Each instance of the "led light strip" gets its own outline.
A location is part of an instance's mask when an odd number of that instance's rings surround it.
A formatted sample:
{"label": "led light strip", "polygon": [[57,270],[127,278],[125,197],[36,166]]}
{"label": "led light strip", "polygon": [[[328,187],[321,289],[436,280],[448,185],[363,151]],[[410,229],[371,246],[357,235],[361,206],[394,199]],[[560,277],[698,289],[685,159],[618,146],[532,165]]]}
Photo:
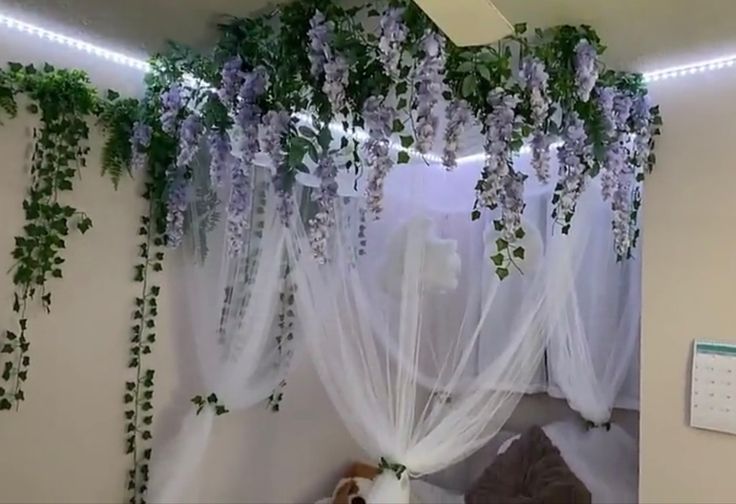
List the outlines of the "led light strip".
{"label": "led light strip", "polygon": [[647,82],[651,82],[700,73],[732,67],[736,64],[736,54],[728,56],[686,65],[664,69],[645,73],[643,78]]}
{"label": "led light strip", "polygon": [[145,61],[138,59],[113,51],[70,37],[0,14],[0,25],[20,32],[36,36],[42,39],[73,48],[79,51],[94,55],[112,62],[126,66],[146,72],[150,70],[150,65]]}

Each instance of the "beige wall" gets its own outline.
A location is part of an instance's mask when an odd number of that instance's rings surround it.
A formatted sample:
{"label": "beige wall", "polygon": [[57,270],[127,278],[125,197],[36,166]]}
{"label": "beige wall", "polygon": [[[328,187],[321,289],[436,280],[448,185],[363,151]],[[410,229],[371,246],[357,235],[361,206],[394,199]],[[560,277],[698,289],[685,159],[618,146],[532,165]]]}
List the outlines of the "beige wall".
{"label": "beige wall", "polygon": [[[127,377],[126,360],[132,303],[139,286],[130,280],[137,248],[136,225],[143,206],[133,181],[125,180],[115,192],[109,180],[99,177],[101,137],[95,133],[89,163],[70,200],[94,219],[94,228],[86,235],[69,238],[63,280],[52,282],[54,297],[51,316],[35,313],[30,323],[31,367],[26,391],[27,399],[19,413],[0,413],[0,502],[62,502],[117,503],[125,501],[124,483],[129,461],[124,454],[123,387]],[[323,495],[333,484],[339,470],[359,452],[330,404],[307,358],[297,358],[281,414],[273,414],[260,407],[219,418],[192,500],[208,502],[305,502]],[[9,269],[13,237],[22,227],[21,204],[26,188],[25,158],[32,118],[23,116],[0,127],[0,273]],[[180,345],[172,322],[175,312],[164,274],[159,336],[153,359],[157,372],[155,404],[157,419],[155,437],[162,440],[176,421],[176,412],[172,405],[180,380],[186,380],[190,368],[178,358]],[[96,84],[135,94],[140,88],[140,73],[95,59],[83,59],[76,54],[26,37],[21,41],[0,29],[0,60],[49,61],[58,66],[86,67]],[[0,328],[11,322],[11,279],[0,274]]]}
{"label": "beige wall", "polygon": [[736,479],[733,471],[736,454],[736,437],[688,428],[689,388],[689,369],[693,339],[706,339],[736,343],[736,171],[736,71],[726,70],[652,84],[654,94],[661,106],[666,129],[659,146],[657,171],[647,184],[644,231],[642,372],[641,451],[641,497],[644,502],[658,503],[667,502],[736,502]]}

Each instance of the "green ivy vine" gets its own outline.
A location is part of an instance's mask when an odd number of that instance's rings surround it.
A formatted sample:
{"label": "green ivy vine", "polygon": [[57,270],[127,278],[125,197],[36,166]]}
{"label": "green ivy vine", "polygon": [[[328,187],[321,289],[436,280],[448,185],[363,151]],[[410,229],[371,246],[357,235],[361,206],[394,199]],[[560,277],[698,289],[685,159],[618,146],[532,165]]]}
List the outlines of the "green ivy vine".
{"label": "green ivy vine", "polygon": [[18,327],[4,331],[0,337],[0,352],[2,356],[2,385],[0,389],[0,410],[18,409],[25,396],[23,387],[28,378],[30,340],[28,332],[29,310],[33,301],[39,300],[43,309],[49,314],[53,298],[48,281],[63,278],[62,266],[65,261],[63,254],[69,233],[74,229],[84,234],[93,224],[87,213],[63,202],[63,194],[72,191],[75,179],[86,164],[89,130],[86,119],[97,110],[97,96],[84,72],[73,70],[58,70],[47,64],[39,69],[32,65],[24,66],[18,63],[10,63],[7,69],[0,73],[0,106],[13,118],[18,110],[15,98],[20,93],[30,100],[27,110],[38,117],[38,125],[33,128],[33,145],[30,172],[31,183],[23,203],[25,222],[22,234],[15,237],[15,246],[12,252],[14,263],[10,270],[15,288],[12,307]]}

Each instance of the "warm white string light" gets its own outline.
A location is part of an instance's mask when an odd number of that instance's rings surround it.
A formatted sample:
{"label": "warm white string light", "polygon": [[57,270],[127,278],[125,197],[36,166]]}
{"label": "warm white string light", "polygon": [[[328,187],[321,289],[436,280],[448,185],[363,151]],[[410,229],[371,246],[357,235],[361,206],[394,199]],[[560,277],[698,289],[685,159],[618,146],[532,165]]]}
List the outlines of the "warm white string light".
{"label": "warm white string light", "polygon": [[[6,15],[0,14],[0,27],[5,27],[23,33],[32,35],[48,41],[72,48],[85,53],[102,58],[111,62],[147,72],[152,68],[148,62],[71,37],[16,19]],[[643,74],[645,82],[653,82],[727,68],[736,66],[736,55],[727,56],[685,65],[647,72]],[[443,160],[440,156],[433,154],[423,155],[413,149],[407,149],[397,144],[391,144],[392,149],[406,152],[415,157],[420,157],[429,162],[438,163]],[[458,158],[457,163],[475,162],[483,160],[485,155],[480,153]],[[356,131],[353,136],[359,141],[364,140],[367,135],[362,131]],[[520,153],[529,153],[529,147],[524,145]],[[343,132],[341,125],[333,125],[336,130]]]}

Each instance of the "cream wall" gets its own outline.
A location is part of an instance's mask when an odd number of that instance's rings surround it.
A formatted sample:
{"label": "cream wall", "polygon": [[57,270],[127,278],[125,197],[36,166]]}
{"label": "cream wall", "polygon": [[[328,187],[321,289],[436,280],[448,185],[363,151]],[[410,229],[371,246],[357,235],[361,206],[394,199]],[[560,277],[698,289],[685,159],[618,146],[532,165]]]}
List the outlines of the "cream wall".
{"label": "cream wall", "polygon": [[[129,461],[124,452],[123,387],[127,378],[126,360],[132,302],[139,288],[131,279],[137,244],[136,230],[143,203],[132,180],[125,180],[116,192],[109,181],[99,176],[101,136],[94,134],[89,164],[76,184],[71,202],[89,213],[95,225],[86,235],[69,237],[63,280],[52,282],[54,297],[51,315],[34,314],[30,323],[31,367],[26,391],[27,399],[18,413],[0,413],[0,502],[17,503],[63,502],[115,503],[124,502],[124,484]],[[333,485],[340,469],[360,453],[333,409],[306,357],[296,360],[282,412],[273,414],[260,407],[219,418],[192,500],[206,502],[303,502],[313,500]],[[22,227],[21,204],[27,184],[25,162],[32,118],[24,116],[0,126],[0,272],[9,269],[13,237]],[[180,337],[172,320],[176,313],[164,273],[159,337],[152,361],[156,371],[156,439],[164,439],[178,420],[174,397],[185,404],[191,392],[178,387],[191,375],[191,361],[179,360]],[[140,91],[140,73],[96,59],[83,59],[73,52],[0,30],[0,61],[49,61],[58,66],[83,67],[100,87],[113,87],[131,95]],[[0,328],[11,322],[11,279],[0,274]]]}
{"label": "cream wall", "polygon": [[689,388],[689,370],[692,341],[697,338],[736,343],[736,162],[736,73],[733,68],[651,84],[654,96],[661,105],[666,128],[658,149],[658,171],[648,181],[645,201],[644,230],[641,441],[641,500],[650,503],[736,502],[736,481],[733,470],[736,457],[736,437],[688,428]]}

